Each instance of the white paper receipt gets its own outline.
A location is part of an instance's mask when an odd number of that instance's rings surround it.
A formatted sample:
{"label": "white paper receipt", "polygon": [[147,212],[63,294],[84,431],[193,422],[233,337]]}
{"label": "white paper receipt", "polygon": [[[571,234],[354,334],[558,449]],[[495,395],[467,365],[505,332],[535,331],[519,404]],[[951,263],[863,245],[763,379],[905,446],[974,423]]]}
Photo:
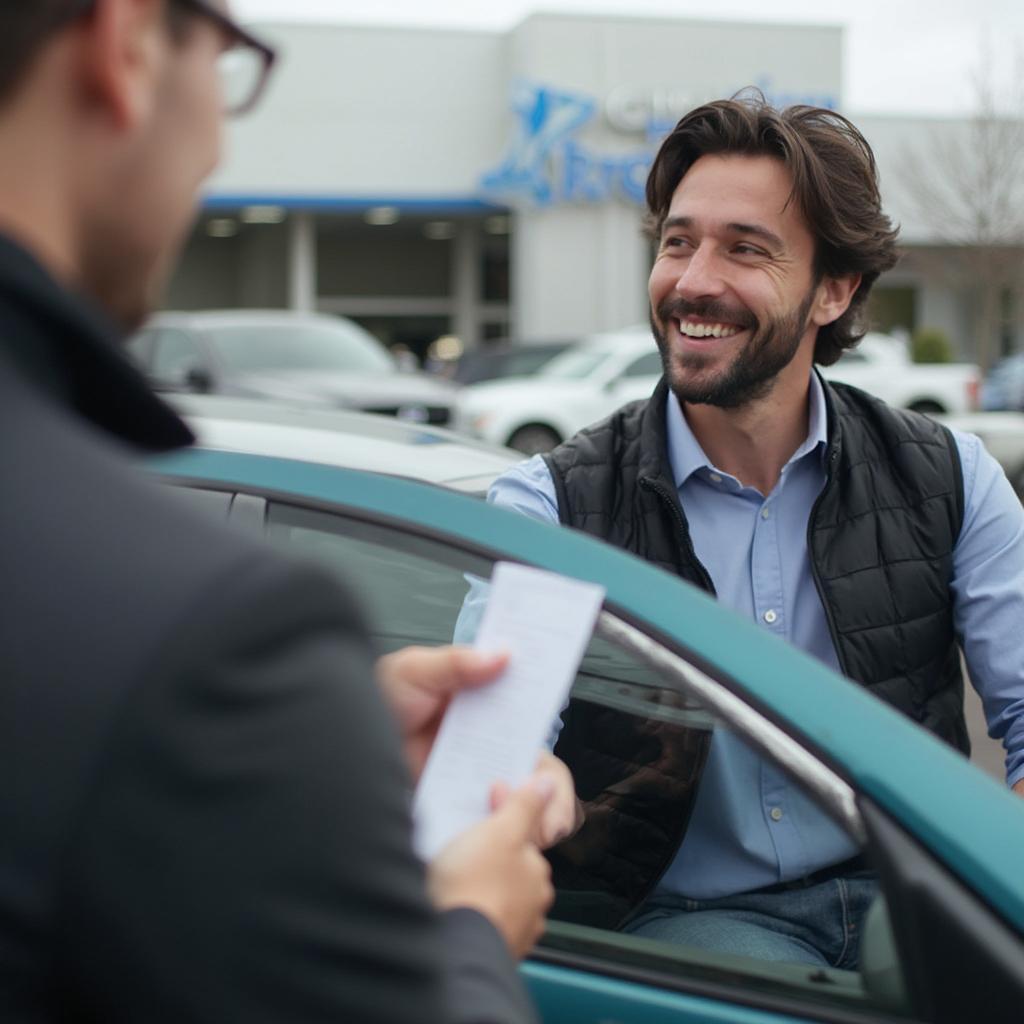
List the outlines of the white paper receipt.
{"label": "white paper receipt", "polygon": [[509,663],[500,679],[477,690],[462,692],[451,702],[413,798],[414,840],[418,855],[428,861],[451,839],[488,815],[490,787],[499,780],[518,787],[530,776],[554,721],[563,708],[604,599],[604,587],[517,564],[497,563],[492,577],[488,598],[474,646],[482,651],[508,651]]}

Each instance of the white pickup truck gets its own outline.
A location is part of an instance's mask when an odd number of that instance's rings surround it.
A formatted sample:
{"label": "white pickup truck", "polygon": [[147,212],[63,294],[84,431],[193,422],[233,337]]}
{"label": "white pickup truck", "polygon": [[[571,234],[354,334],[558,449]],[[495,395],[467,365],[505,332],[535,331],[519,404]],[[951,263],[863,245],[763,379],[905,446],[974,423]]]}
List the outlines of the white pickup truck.
{"label": "white pickup truck", "polygon": [[980,369],[976,365],[965,363],[943,364],[919,364],[912,362],[906,344],[886,334],[868,333],[856,348],[847,351],[834,366],[820,368],[827,379],[848,383],[875,395],[890,405],[930,413],[964,413],[977,408],[981,377]]}

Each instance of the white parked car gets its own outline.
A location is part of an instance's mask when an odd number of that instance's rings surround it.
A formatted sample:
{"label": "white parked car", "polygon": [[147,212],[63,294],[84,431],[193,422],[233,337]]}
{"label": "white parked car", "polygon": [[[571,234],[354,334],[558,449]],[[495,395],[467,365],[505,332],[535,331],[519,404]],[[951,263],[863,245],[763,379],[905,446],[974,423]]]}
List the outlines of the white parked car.
{"label": "white parked car", "polygon": [[[455,419],[456,429],[529,454],[546,451],[631,400],[650,396],[661,374],[662,364],[648,325],[589,337],[556,357],[529,378],[509,378],[467,386],[459,394]],[[978,368],[970,364],[913,364],[903,343],[884,334],[868,334],[856,349],[846,353],[836,366],[821,369],[827,379],[846,382],[876,395],[892,405],[930,413],[965,412],[975,407],[980,378]]]}
{"label": "white parked car", "polygon": [[649,327],[645,326],[590,337],[555,357],[530,377],[495,380],[464,387],[457,400],[455,428],[482,438],[530,454],[548,450],[589,424],[603,418],[628,401],[649,396],[662,372],[661,360]]}

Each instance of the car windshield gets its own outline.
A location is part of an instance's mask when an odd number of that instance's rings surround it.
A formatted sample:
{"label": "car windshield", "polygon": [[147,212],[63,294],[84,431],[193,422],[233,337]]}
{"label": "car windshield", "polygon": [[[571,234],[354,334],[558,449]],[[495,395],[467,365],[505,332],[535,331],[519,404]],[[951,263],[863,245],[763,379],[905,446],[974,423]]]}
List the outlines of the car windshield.
{"label": "car windshield", "polygon": [[515,351],[508,354],[504,364],[503,371],[506,375],[528,375],[535,372],[558,355],[563,350],[560,346],[552,345],[536,348],[526,348],[520,351]]}
{"label": "car windshield", "polygon": [[370,334],[356,325],[339,320],[336,324],[256,325],[224,325],[208,330],[209,337],[227,373],[231,375],[281,370],[296,370],[380,372],[394,372],[395,364],[387,350]]}
{"label": "car windshield", "polygon": [[568,351],[553,359],[541,368],[540,375],[544,377],[563,379],[581,379],[587,377],[610,358],[611,352],[584,348],[576,348]]}

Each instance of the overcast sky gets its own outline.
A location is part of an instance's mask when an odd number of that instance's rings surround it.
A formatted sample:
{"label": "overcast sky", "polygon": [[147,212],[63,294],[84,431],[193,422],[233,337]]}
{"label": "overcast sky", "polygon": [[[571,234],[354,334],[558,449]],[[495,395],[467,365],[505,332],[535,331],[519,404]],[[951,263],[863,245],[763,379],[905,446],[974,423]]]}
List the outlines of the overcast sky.
{"label": "overcast sky", "polygon": [[844,98],[848,112],[912,112],[932,114],[965,113],[972,108],[971,77],[980,64],[986,38],[996,79],[1004,89],[1014,80],[1013,68],[1024,41],[1024,0],[812,0],[722,0],[716,4],[694,0],[550,0],[533,3],[523,0],[233,0],[234,10],[246,21],[271,20],[353,22],[500,29],[512,26],[533,10],[547,10],[763,21],[784,21],[842,25],[845,29]]}

